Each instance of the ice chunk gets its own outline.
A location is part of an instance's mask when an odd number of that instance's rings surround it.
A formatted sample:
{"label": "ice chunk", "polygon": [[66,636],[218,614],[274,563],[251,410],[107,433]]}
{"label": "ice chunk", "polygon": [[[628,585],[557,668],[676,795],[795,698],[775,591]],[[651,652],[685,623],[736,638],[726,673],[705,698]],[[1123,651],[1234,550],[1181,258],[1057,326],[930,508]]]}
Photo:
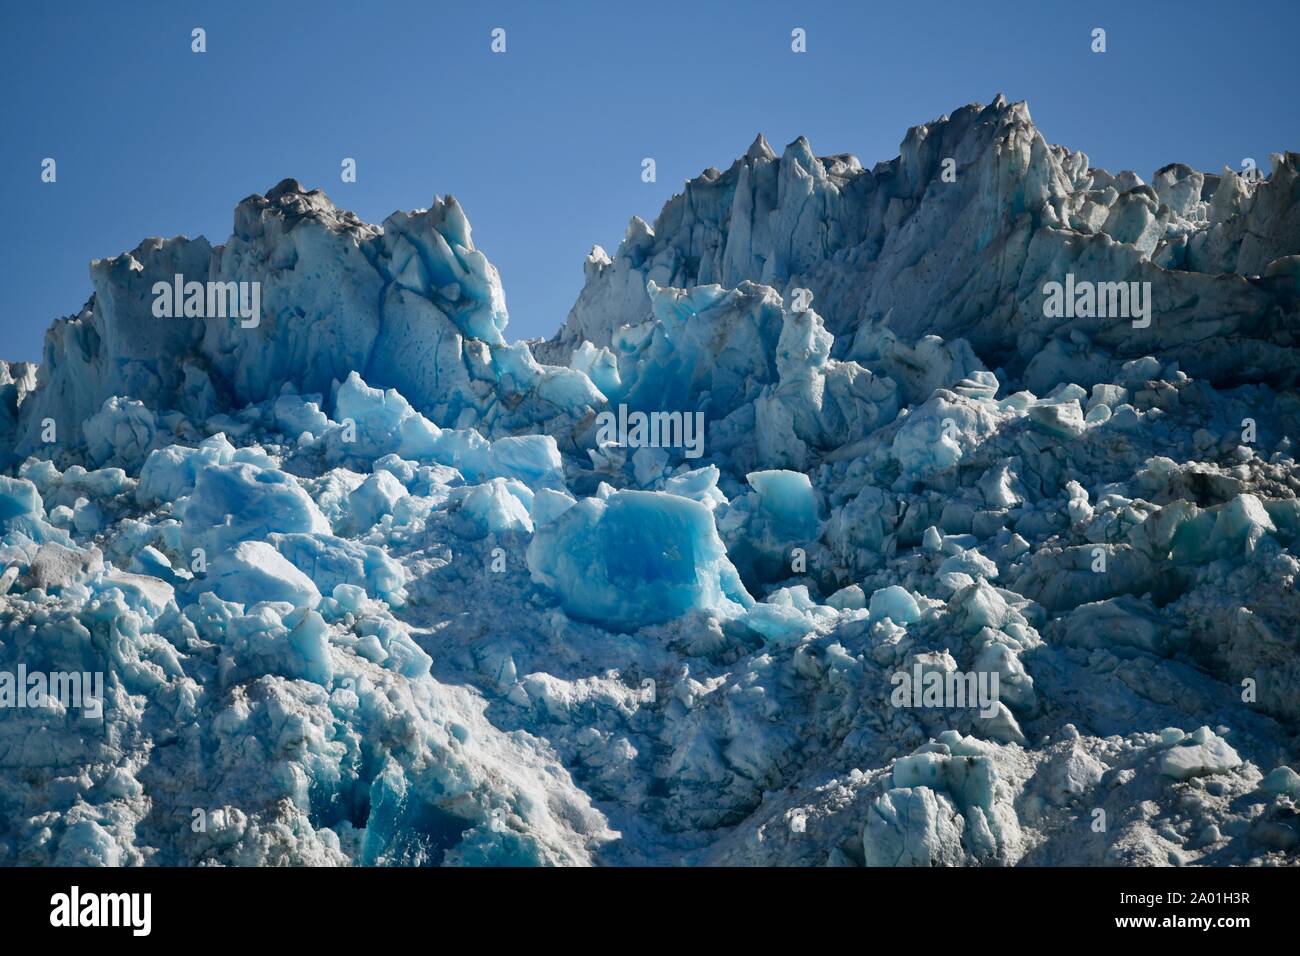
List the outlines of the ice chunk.
{"label": "ice chunk", "polygon": [[915,599],[906,589],[896,585],[874,591],[870,599],[869,610],[873,620],[879,620],[887,617],[897,624],[905,625],[916,621],[920,615],[920,609]]}
{"label": "ice chunk", "polygon": [[44,517],[44,504],[35,484],[30,480],[19,478],[13,478],[0,475],[0,521],[8,521],[17,517]]}
{"label": "ice chunk", "polygon": [[91,460],[99,464],[115,461],[132,472],[143,463],[157,432],[156,416],[141,401],[114,396],[106,400],[98,411],[83,423],[87,454]]}
{"label": "ice chunk", "polygon": [[263,601],[286,602],[296,607],[313,607],[320,601],[320,593],[315,584],[269,544],[262,541],[243,541],[229,550],[217,554],[209,564],[207,574],[197,582],[202,590],[210,590],[227,600],[249,605]]}
{"label": "ice chunk", "polygon": [[806,584],[780,589],[770,594],[766,602],[753,605],[745,614],[745,623],[772,643],[783,644],[792,642],[816,629],[819,622],[828,622],[835,617],[826,607],[819,606],[811,598]]}
{"label": "ice chunk", "polygon": [[330,535],[292,533],[270,535],[269,542],[293,565],[311,579],[321,593],[332,593],[340,585],[357,586],[373,597],[387,602],[394,607],[405,604],[407,575],[402,565],[378,547],[345,540]]}
{"label": "ice chunk", "polygon": [[827,599],[827,605],[838,610],[850,610],[863,609],[867,607],[866,595],[860,585],[854,584],[840,589],[832,594]]}
{"label": "ice chunk", "polygon": [[819,526],[815,493],[807,475],[789,470],[768,470],[749,473],[745,478],[760,496],[762,512],[771,519],[774,532],[793,541],[808,541],[816,538]]}
{"label": "ice chunk", "polygon": [[52,591],[86,579],[104,568],[103,556],[98,549],[85,550],[51,542],[40,545],[27,570],[26,577],[28,587]]}
{"label": "ice chunk", "polygon": [[520,482],[512,479],[495,478],[481,484],[453,490],[450,500],[459,505],[460,513],[470,519],[475,530],[474,537],[481,537],[491,533],[511,531],[533,532],[533,525],[529,512],[534,500],[533,492]]}
{"label": "ice chunk", "polygon": [[1160,773],[1180,781],[1202,776],[1222,773],[1242,765],[1242,760],[1235,750],[1224,740],[1204,725],[1195,732],[1167,749],[1159,756]]}
{"label": "ice chunk", "polygon": [[565,487],[562,461],[554,438],[546,434],[501,438],[492,443],[490,451],[490,461],[494,477],[515,478],[534,489],[543,488],[561,489]]}
{"label": "ice chunk", "polygon": [[395,504],[407,494],[405,487],[389,471],[381,470],[375,472],[350,493],[347,500],[347,516],[345,522],[347,529],[353,533],[358,533],[371,527],[385,515],[392,514]]}
{"label": "ice chunk", "polygon": [[282,394],[273,403],[273,414],[277,425],[286,436],[294,438],[304,433],[317,437],[328,429],[329,420],[320,407],[320,396],[314,396],[315,401],[293,394]]}
{"label": "ice chunk", "polygon": [[176,500],[192,492],[199,470],[211,465],[228,464],[234,460],[236,450],[223,433],[218,433],[205,440],[195,448],[173,445],[151,451],[140,472],[140,480],[136,490],[137,499],[144,505]]}
{"label": "ice chunk", "polygon": [[275,532],[331,533],[328,522],[308,495],[290,476],[278,471],[267,471],[248,464],[231,464],[208,467],[200,472],[195,488],[186,505],[182,517],[184,536],[189,547],[205,547],[209,558],[246,540],[264,540],[268,534]]}
{"label": "ice chunk", "polygon": [[529,514],[534,526],[538,527],[551,522],[561,514],[576,503],[575,499],[565,491],[561,491],[550,489],[542,489],[536,493]]}
{"label": "ice chunk", "polygon": [[403,421],[417,414],[406,399],[394,389],[382,389],[369,387],[354,370],[339,387],[335,395],[335,421],[355,426],[355,454],[367,454],[376,457],[394,449],[400,440]]}
{"label": "ice chunk", "polygon": [[1077,401],[1059,402],[1050,402],[1044,401],[1036,404],[1029,409],[1028,417],[1038,427],[1058,438],[1068,439],[1078,436],[1084,429],[1084,418],[1082,410]]}
{"label": "ice chunk", "polygon": [[1286,766],[1279,766],[1262,778],[1258,786],[1264,792],[1274,794],[1285,794],[1290,796],[1294,799],[1300,799],[1300,774]]}
{"label": "ice chunk", "polygon": [[727,497],[716,487],[721,473],[716,466],[710,465],[702,468],[675,474],[664,481],[662,491],[699,501],[711,510],[727,502]]}
{"label": "ice chunk", "polygon": [[667,620],[694,610],[711,612],[720,616],[734,616],[752,603],[716,532],[711,512],[699,502],[659,492],[619,491],[605,500],[590,497],[576,503],[547,525],[538,528],[526,554],[533,580],[554,591],[569,614],[614,628],[627,629]]}
{"label": "ice chunk", "polygon": [[171,606],[176,592],[170,583],[149,575],[120,571],[114,571],[98,577],[91,582],[92,589],[102,595],[113,591],[120,596],[126,607],[144,611],[151,619],[156,618]]}
{"label": "ice chunk", "polygon": [[867,866],[913,866],[920,867],[960,865],[965,860],[961,842],[964,820],[947,796],[924,786],[910,788],[897,788],[887,791],[872,806],[863,830],[863,847]]}
{"label": "ice chunk", "polygon": [[952,469],[979,440],[996,428],[994,416],[985,403],[974,401],[950,392],[939,391],[904,418],[895,435],[890,450],[906,476],[926,477]]}

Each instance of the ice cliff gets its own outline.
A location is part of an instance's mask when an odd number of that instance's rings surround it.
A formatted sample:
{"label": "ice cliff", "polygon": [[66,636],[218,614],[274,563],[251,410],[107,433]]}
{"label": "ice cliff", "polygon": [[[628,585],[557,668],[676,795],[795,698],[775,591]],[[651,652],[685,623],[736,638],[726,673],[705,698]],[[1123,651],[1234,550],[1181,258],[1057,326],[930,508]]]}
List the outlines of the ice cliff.
{"label": "ice cliff", "polygon": [[[922,865],[1295,863],[1300,852],[1300,598],[1297,336],[1300,325],[1300,155],[1285,153],[1259,178],[1165,166],[1148,183],[1043,140],[1024,105],[997,98],[908,131],[898,158],[867,171],[853,156],[817,157],[802,138],[777,156],[761,138],[724,173],[711,168],[667,204],[653,227],[635,218],[614,257],[593,249],[582,294],[553,340],[509,343],[502,284],[454,198],[370,226],[290,179],[237,205],[230,240],[153,239],[91,267],[92,299],[50,329],[40,367],[0,362],[0,864],[681,864]],[[257,283],[257,317],[158,316],[159,290],[179,278],[208,287]],[[1126,311],[1047,305],[1051,286],[1134,290]],[[99,694],[67,697],[68,674]]]}
{"label": "ice cliff", "polygon": [[[1046,392],[1065,377],[1085,387],[1112,379],[1122,362],[1153,354],[1214,385],[1259,382],[1284,385],[1294,382],[1295,344],[1283,316],[1294,315],[1300,238],[1298,159],[1294,153],[1274,157],[1272,176],[1255,186],[1228,169],[1207,175],[1175,163],[1158,170],[1148,185],[1130,171],[1115,175],[1090,166],[1086,154],[1047,144],[1030,120],[1027,106],[998,98],[989,106],[972,105],[908,132],[897,158],[867,171],[851,156],[816,157],[802,137],[777,157],[762,137],[724,173],[712,168],[666,205],[653,227],[634,219],[613,260],[598,247],[587,260],[587,283],[555,343],[561,352],[587,341],[608,347],[624,326],[638,326],[652,315],[646,281],[673,287],[760,282],[780,290],[811,288],[841,352],[889,373],[911,364],[900,348],[928,335],[965,339],[987,363],[1032,388]],[[1141,331],[1097,318],[1060,321],[1043,315],[1041,286],[1068,273],[1085,280],[1152,282],[1153,310],[1164,320]],[[932,383],[922,382],[911,398],[923,401]]]}

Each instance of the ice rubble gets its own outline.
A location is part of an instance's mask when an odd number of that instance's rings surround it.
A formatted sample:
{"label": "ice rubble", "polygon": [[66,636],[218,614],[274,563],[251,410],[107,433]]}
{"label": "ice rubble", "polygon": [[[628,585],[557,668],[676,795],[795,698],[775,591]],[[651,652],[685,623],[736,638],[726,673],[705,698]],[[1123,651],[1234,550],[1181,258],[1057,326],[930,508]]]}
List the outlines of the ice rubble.
{"label": "ice rubble", "polygon": [[[58,699],[0,708],[0,864],[560,864],[711,863],[843,865],[1282,863],[1300,853],[1298,598],[1295,352],[1300,235],[1296,153],[1278,157],[1264,183],[1168,165],[1148,184],[1042,140],[1024,107],[999,98],[909,131],[898,158],[867,171],[851,156],[818,158],[802,138],[778,157],[761,138],[727,172],[706,171],[650,225],[635,219],[614,258],[594,249],[585,288],[555,340],[508,344],[503,289],[454,198],[371,227],[290,180],[238,204],[230,242],[159,238],[92,266],[93,298],[50,330],[41,368],[0,363],[0,671],[103,673],[103,718]],[[151,317],[149,289],[173,276],[263,283],[259,324]],[[1069,272],[1082,279],[1152,282],[1153,322],[1046,318],[1040,290]],[[600,441],[597,413],[616,409],[704,416],[704,455]],[[890,705],[899,673],[941,682],[997,676],[988,708]]]}

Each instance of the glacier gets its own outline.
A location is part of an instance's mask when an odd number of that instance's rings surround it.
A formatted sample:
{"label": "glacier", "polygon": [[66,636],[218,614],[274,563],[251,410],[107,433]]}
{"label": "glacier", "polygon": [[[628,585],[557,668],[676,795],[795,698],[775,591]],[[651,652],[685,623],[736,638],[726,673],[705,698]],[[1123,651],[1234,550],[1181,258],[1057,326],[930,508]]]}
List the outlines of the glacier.
{"label": "glacier", "polygon": [[[1086,154],[1046,143],[1023,104],[997,97],[908,130],[897,158],[868,169],[851,155],[817,156],[802,137],[778,155],[761,136],[728,170],[706,169],[649,224],[634,217],[615,255],[593,248],[580,296],[552,339],[509,342],[505,290],[453,197],[371,226],[290,178],[237,204],[229,241],[149,238],[124,255],[91,263],[92,298],[48,330],[41,363],[0,362],[0,865],[1276,865],[1300,862],[1300,472],[1291,435],[1300,435],[1300,153],[1277,154],[1267,177],[1166,166],[1149,179],[1092,167]],[[177,277],[204,283],[258,282],[260,320],[155,315],[152,289]],[[1129,313],[1046,306],[1051,285],[1104,290]],[[699,423],[699,448],[600,425]],[[66,675],[103,675],[98,708],[68,698]],[[907,675],[937,695],[891,700]],[[952,688],[997,688],[993,700],[952,700]]]}

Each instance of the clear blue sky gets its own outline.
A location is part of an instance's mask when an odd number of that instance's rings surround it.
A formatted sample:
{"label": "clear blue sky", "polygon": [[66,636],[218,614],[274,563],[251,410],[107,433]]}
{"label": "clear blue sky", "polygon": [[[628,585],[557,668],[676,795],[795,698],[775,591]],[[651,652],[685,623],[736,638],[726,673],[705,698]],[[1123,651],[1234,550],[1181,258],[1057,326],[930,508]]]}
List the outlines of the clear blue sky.
{"label": "clear blue sky", "polygon": [[[613,251],[633,213],[651,219],[684,181],[712,164],[725,169],[761,129],[776,148],[805,133],[818,153],[854,152],[866,166],[893,157],[907,127],[996,94],[1026,100],[1047,139],[1087,151],[1096,165],[1149,174],[1171,160],[1209,170],[1300,145],[1297,57],[1300,2],[1141,2],[812,2],[442,2],[410,0],[134,0],[130,3],[7,0],[1,21],[0,204],[6,220],[0,235],[0,358],[33,360],[51,319],[78,310],[89,294],[88,261],[131,249],[143,236],[187,234],[225,241],[236,201],[291,175],[375,223],[395,209],[427,206],[435,194],[454,193],[471,217],[475,240],[503,274],[513,338],[549,335],[561,324],[582,283],[582,261],[593,242]],[[58,159],[58,183],[40,183],[40,163],[47,155]],[[1106,54],[1090,53],[1090,30],[1099,25],[1109,33]],[[358,159],[358,183],[340,183],[340,160]],[[207,29],[208,53],[190,53],[190,30]],[[794,26],[808,30],[808,53],[789,51]],[[507,53],[489,52],[490,30],[507,29]],[[658,182],[641,182],[641,159],[656,158]]]}

